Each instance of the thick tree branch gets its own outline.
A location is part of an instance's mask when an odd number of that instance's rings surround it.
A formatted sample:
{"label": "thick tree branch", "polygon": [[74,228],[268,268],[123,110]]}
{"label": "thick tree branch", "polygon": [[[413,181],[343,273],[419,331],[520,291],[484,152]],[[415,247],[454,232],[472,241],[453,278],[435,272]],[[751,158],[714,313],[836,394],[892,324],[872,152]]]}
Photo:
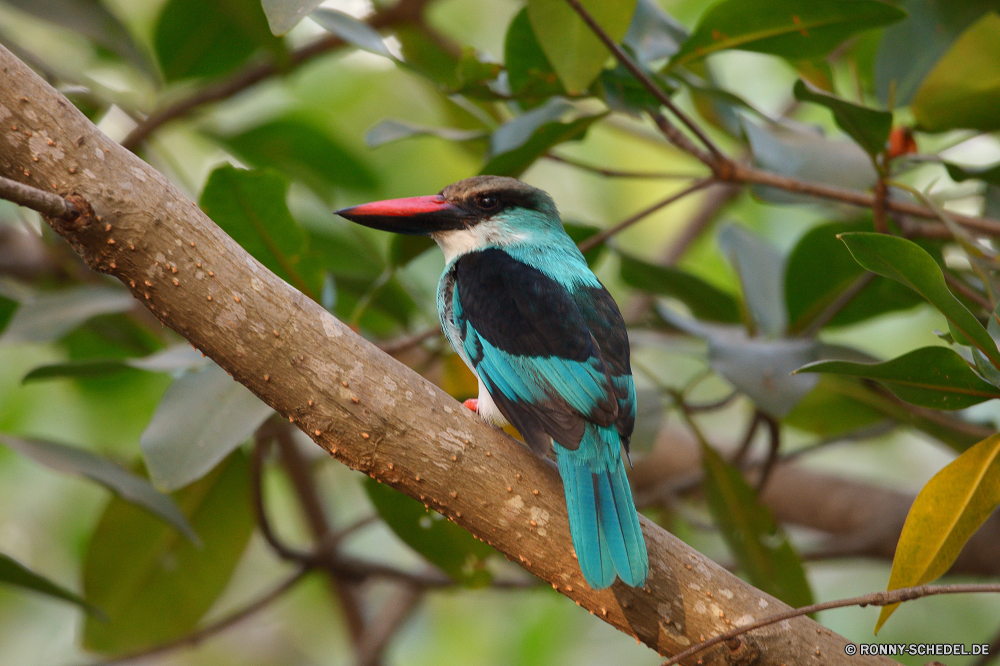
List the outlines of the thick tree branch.
{"label": "thick tree branch", "polygon": [[[650,577],[644,590],[618,584],[599,592],[587,586],[572,555],[566,512],[557,471],[510,437],[488,425],[410,369],[394,361],[262,266],[151,167],[107,138],[59,94],[7,51],[0,47],[0,174],[40,188],[55,183],[57,193],[77,193],[89,202],[102,221],[82,216],[73,222],[50,219],[51,227],[67,238],[91,268],[120,279],[155,316],[191,342],[341,462],[422,501],[465,528],[608,623],[667,656],[727,629],[787,609],[785,605],[748,585],[646,519],[641,519],[650,554]],[[826,664],[890,664],[888,660],[844,656],[845,640],[806,618],[795,618],[779,628],[757,630],[743,639],[744,655],[756,655],[758,665],[810,663],[819,649]],[[42,141],[29,141],[22,131],[9,131],[11,124],[33,131]],[[704,660],[733,658],[725,647],[726,654],[705,653]],[[22,174],[27,163],[34,163],[30,177]]]}

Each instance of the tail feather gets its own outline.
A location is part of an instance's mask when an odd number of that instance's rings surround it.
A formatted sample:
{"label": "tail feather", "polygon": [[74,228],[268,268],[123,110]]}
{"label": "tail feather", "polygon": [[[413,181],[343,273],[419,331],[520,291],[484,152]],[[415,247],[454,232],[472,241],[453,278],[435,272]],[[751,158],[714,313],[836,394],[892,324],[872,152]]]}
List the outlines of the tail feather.
{"label": "tail feather", "polygon": [[629,586],[644,586],[648,571],[648,558],[644,540],[621,457],[617,456],[610,469],[592,469],[592,461],[578,457],[575,452],[558,447],[558,464],[564,485],[572,539],[582,573],[590,586],[596,589],[606,588],[613,582],[616,574]]}
{"label": "tail feather", "polygon": [[579,565],[588,583],[595,589],[607,588],[615,579],[615,569],[601,533],[593,479],[588,467],[578,464],[567,455],[561,455],[557,458],[561,476],[563,480],[569,518],[570,530]]}
{"label": "tail feather", "polygon": [[601,495],[602,507],[606,504],[612,504],[617,512],[617,519],[620,530],[621,545],[628,558],[627,563],[619,564],[616,559],[615,564],[618,575],[627,584],[634,587],[644,586],[648,573],[648,557],[645,543],[630,487],[626,475],[623,461],[619,457],[617,466],[608,471],[605,475],[610,487],[610,496]]}

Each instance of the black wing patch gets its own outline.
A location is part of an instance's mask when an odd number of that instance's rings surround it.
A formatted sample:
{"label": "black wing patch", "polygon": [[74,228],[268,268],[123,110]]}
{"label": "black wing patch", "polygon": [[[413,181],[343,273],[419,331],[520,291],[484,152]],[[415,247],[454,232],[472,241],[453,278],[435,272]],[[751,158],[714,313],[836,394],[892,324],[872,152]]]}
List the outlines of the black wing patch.
{"label": "black wing patch", "polygon": [[[499,249],[489,249],[465,255],[457,261],[453,314],[465,351],[498,407],[537,452],[547,452],[550,436],[565,448],[578,448],[587,420],[602,425],[615,424],[619,416],[618,392],[599,343],[578,303],[566,288],[536,269],[518,261]],[[606,306],[602,301],[595,309],[598,317]],[[627,341],[625,337],[625,361],[627,365]]]}

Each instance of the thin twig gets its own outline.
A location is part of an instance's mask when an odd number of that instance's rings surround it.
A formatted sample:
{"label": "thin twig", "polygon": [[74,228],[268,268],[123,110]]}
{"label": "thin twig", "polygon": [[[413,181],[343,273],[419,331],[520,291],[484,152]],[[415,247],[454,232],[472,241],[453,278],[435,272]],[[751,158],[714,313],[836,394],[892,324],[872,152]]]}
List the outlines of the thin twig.
{"label": "thin twig", "polygon": [[70,201],[57,194],[52,193],[0,176],[0,199],[4,199],[38,212],[48,217],[62,219],[69,221],[75,220],[80,214],[80,210]]}
{"label": "thin twig", "polygon": [[734,645],[728,642],[745,633],[789,619],[825,610],[853,606],[884,606],[929,596],[945,594],[963,594],[984,592],[993,593],[1000,593],[1000,584],[959,584],[938,586],[924,585],[872,593],[851,598],[820,603],[790,610],[741,627],[736,628],[697,644],[674,655],[664,662],[661,666],[672,666],[691,656],[720,643],[727,642],[732,650],[739,649],[739,640]]}
{"label": "thin twig", "polygon": [[[747,183],[770,186],[791,192],[816,196],[870,209],[875,205],[874,195],[815,182],[803,181],[752,167],[734,163],[734,170],[728,180],[735,182]],[[949,211],[950,217],[959,224],[982,233],[994,236],[1000,236],[1000,221],[987,218],[960,215]],[[938,219],[938,213],[926,206],[891,199],[886,202],[886,210],[925,219]]]}
{"label": "thin twig", "polygon": [[630,178],[639,179],[694,179],[699,178],[698,174],[688,174],[672,172],[653,172],[631,171],[603,168],[582,162],[575,159],[547,152],[544,157],[550,160],[565,164],[606,177]]}
{"label": "thin twig", "polygon": [[881,175],[876,182],[874,190],[873,221],[874,230],[879,233],[888,233],[888,225],[886,219],[886,205],[888,201],[889,191],[884,179]]}
{"label": "thin twig", "polygon": [[581,242],[578,246],[581,252],[586,252],[604,242],[611,237],[660,209],[672,203],[712,184],[717,182],[714,176],[710,176],[697,181],[680,191],[644,209],[620,222],[614,226],[590,237]]}
{"label": "thin twig", "polygon": [[441,334],[441,326],[435,325],[421,332],[396,338],[377,345],[382,351],[388,354],[393,355],[401,353],[419,345],[425,341]]}
{"label": "thin twig", "polygon": [[875,277],[875,273],[865,272],[857,278],[817,315],[802,332],[802,337],[813,337],[854,299]]}
{"label": "thin twig", "polygon": [[395,595],[384,603],[380,614],[369,622],[357,649],[358,656],[357,660],[358,666],[373,666],[379,661],[389,642],[418,606],[423,598],[423,590],[413,586],[406,586]]}
{"label": "thin twig", "polygon": [[767,427],[769,435],[768,442],[769,443],[767,456],[763,462],[760,478],[757,483],[756,490],[759,496],[762,493],[778,460],[781,441],[780,435],[781,435],[780,425],[776,419],[771,416],[761,412],[761,417],[762,421]]}
{"label": "thin twig", "polygon": [[954,290],[960,292],[963,296],[979,305],[987,312],[992,312],[994,307],[988,298],[957,277],[951,274],[948,270],[944,270],[943,273],[946,283]]}
{"label": "thin twig", "polygon": [[90,666],[111,666],[159,655],[183,648],[196,646],[205,640],[227,629],[248,617],[262,610],[282,596],[298,583],[311,569],[303,567],[271,590],[240,609],[177,640],[147,648],[108,660],[94,663]]}
{"label": "thin twig", "polygon": [[[284,469],[291,481],[301,509],[316,543],[318,552],[322,551],[322,544],[330,543],[333,549],[337,545],[310,468],[292,435],[292,427],[289,423],[277,422],[275,436]],[[334,603],[338,604],[344,614],[347,625],[356,649],[365,629],[364,611],[358,591],[343,578],[343,567],[338,567],[334,563],[344,561],[332,550],[327,560],[321,560],[320,564],[326,568],[329,574],[329,583]]]}
{"label": "thin twig", "polygon": [[[747,427],[743,438],[739,447],[731,460],[731,464],[737,467],[741,467],[752,444],[755,435],[763,419],[763,412],[756,408]],[[687,406],[681,407],[687,412]]]}
{"label": "thin twig", "polygon": [[684,409],[689,412],[695,413],[699,412],[714,411],[726,407],[743,393],[735,389],[726,396],[718,400],[706,403],[696,404],[685,403]]}
{"label": "thin twig", "polygon": [[664,106],[670,110],[701,142],[712,154],[712,159],[706,160],[701,156],[700,159],[715,170],[720,168],[729,161],[699,126],[677,107],[663,89],[654,82],[648,75],[600,26],[578,0],[565,0],[571,6],[620,63]]}
{"label": "thin twig", "polygon": [[[178,100],[153,112],[130,132],[120,144],[133,153],[141,142],[165,123],[188,115],[197,108],[206,104],[227,99],[274,75],[285,74],[306,62],[345,44],[338,36],[328,35],[292,52],[281,62],[269,60],[252,64],[223,80],[201,87],[189,96]],[[368,22],[373,29],[378,30],[400,23],[419,21],[423,8],[430,0],[404,0],[391,7],[374,14]]]}

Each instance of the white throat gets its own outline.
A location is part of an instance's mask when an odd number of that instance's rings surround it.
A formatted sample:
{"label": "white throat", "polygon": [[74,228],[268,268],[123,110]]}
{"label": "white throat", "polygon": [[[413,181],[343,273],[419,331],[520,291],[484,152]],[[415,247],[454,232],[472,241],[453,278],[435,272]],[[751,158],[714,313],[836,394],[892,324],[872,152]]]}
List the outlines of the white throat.
{"label": "white throat", "polygon": [[504,228],[494,220],[487,220],[475,225],[464,229],[444,231],[431,234],[444,253],[446,264],[450,264],[457,257],[491,246],[495,247],[509,245],[527,240],[528,235],[524,233],[513,233],[509,230]]}

